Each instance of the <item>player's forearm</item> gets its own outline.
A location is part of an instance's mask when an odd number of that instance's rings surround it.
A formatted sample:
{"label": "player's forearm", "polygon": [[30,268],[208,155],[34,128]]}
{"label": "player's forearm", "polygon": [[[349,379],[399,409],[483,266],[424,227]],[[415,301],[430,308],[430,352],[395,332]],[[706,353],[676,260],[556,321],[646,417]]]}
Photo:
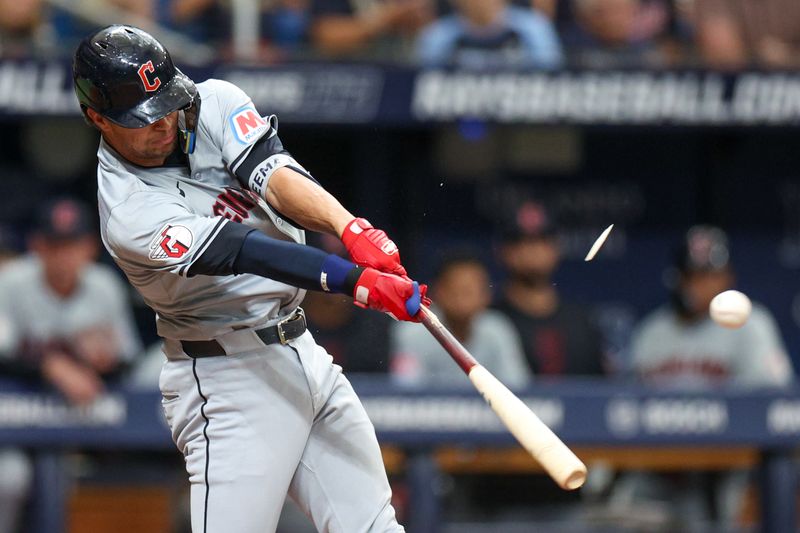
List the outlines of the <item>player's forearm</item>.
{"label": "player's forearm", "polygon": [[237,274],[246,273],[258,275],[310,290],[351,294],[362,269],[350,262],[312,247],[273,239],[257,231],[253,231],[247,235],[233,264],[233,271]]}
{"label": "player's forearm", "polygon": [[343,207],[339,201],[317,184],[289,168],[284,168],[277,169],[270,179],[265,194],[267,202],[280,213],[310,230],[327,233],[340,237],[347,223],[354,219],[353,215]]}
{"label": "player's forearm", "polygon": [[[209,248],[189,269],[189,275],[203,274],[209,275],[253,274],[310,290],[350,294],[357,306],[389,313],[399,320],[415,320],[421,304],[429,305],[426,295],[427,287],[407,278],[381,272],[372,268],[363,268],[332,254],[328,254],[312,247],[275,239],[255,230],[248,230],[241,224],[230,222],[223,229],[230,234],[214,240]],[[213,249],[219,246],[227,250]]]}
{"label": "player's forearm", "polygon": [[252,274],[268,278],[297,287],[311,290],[352,294],[355,283],[363,269],[350,262],[312,247],[272,238],[254,229],[235,222],[228,222],[202,255],[193,262],[187,272],[190,277],[198,275],[225,276],[236,274]]}

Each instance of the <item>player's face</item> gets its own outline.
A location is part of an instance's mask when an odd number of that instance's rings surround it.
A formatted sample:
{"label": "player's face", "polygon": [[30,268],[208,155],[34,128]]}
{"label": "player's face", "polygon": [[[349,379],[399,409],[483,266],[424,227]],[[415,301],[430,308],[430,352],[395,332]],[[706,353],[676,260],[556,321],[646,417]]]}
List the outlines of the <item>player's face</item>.
{"label": "player's face", "polygon": [[35,237],[31,242],[31,248],[38,256],[42,263],[47,281],[55,291],[67,293],[77,284],[78,279],[85,267],[95,259],[97,251],[97,245],[93,237],[86,237],[64,240],[52,240],[41,237]]}
{"label": "player's face", "polygon": [[501,253],[503,262],[513,277],[532,281],[539,280],[547,281],[556,269],[560,259],[560,252],[555,238],[545,237],[547,238],[528,238],[503,246]]}
{"label": "player's face", "polygon": [[101,132],[108,143],[121,155],[130,162],[146,167],[162,165],[167,157],[176,149],[178,140],[177,135],[178,111],[174,112],[155,122],[143,128],[125,128],[111,122],[93,111],[89,110],[90,117]]}
{"label": "player's face", "polygon": [[469,321],[477,314],[485,309],[489,305],[491,297],[489,286],[489,278],[485,269],[481,265],[470,263],[464,263],[451,266],[437,281],[434,286],[435,300],[450,320]]}
{"label": "player's face", "polygon": [[681,289],[684,294],[685,302],[692,314],[701,315],[707,313],[712,299],[718,294],[733,287],[734,280],[733,275],[729,270],[721,270],[723,271],[703,272],[694,272],[684,274],[681,279]]}

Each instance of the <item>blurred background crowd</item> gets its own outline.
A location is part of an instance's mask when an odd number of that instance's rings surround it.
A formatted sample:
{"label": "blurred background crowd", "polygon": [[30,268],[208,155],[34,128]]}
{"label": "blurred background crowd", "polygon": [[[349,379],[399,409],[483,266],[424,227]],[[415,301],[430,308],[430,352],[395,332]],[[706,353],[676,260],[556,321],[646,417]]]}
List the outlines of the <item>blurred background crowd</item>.
{"label": "blurred background crowd", "polygon": [[[350,209],[389,232],[414,276],[430,283],[436,313],[475,356],[509,386],[522,389],[553,378],[574,376],[712,391],[730,385],[752,388],[792,386],[800,353],[800,299],[796,277],[800,262],[800,193],[795,128],[585,128],[578,126],[500,125],[465,119],[456,123],[401,128],[281,123],[283,145]],[[178,64],[229,63],[267,68],[287,62],[349,62],[453,67],[482,71],[497,69],[646,69],[711,68],[733,73],[746,69],[792,70],[800,59],[800,3],[793,0],[76,0],[0,0],[0,59],[69,58],[78,40],[98,26],[120,20],[147,28],[167,44]],[[76,118],[3,116],[0,159],[0,377],[54,389],[73,405],[88,405],[108,388],[123,384],[155,388],[162,358],[151,312],[131,289],[99,244],[94,179],[97,134]],[[747,470],[662,476],[649,472],[617,472],[600,469],[583,494],[560,495],[542,476],[477,476],[441,483],[450,519],[489,523],[503,516],[519,523],[570,523],[581,504],[601,502],[622,525],[670,532],[701,523],[727,531],[748,527],[746,499],[753,483]],[[417,326],[356,309],[348,298],[310,292],[304,304],[312,333],[349,375],[365,374],[408,387],[469,387],[438,345]],[[33,471],[24,449],[0,448],[0,533],[24,531]],[[166,465],[181,479],[180,457],[171,453],[162,457],[72,459],[73,477],[103,477],[101,464],[123,472],[118,478]],[[751,320],[740,330],[724,330],[707,318],[710,298],[731,287],[743,288],[756,302]],[[618,225],[598,258],[588,266],[580,260],[595,236],[612,221]],[[338,240],[313,235],[309,242],[332,253],[346,254]],[[306,531],[288,511],[284,531]],[[404,491],[400,483],[395,488],[401,514]]]}
{"label": "blurred background crowd", "polygon": [[98,24],[122,19],[158,33],[179,60],[195,62],[209,59],[249,61],[261,64],[312,58],[342,59],[367,58],[374,60],[429,65],[456,65],[469,68],[524,67],[544,68],[575,67],[645,67],[705,66],[727,69],[755,66],[766,68],[790,68],[796,66],[800,34],[800,6],[789,0],[304,0],[77,0],[3,0],[0,4],[0,49],[5,56],[67,56],[79,39]]}

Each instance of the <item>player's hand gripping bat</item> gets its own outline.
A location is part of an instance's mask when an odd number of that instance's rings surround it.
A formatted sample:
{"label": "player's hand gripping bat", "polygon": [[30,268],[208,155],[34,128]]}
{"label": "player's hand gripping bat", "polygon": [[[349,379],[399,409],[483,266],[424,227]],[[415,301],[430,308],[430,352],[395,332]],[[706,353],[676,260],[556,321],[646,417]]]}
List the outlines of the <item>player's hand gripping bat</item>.
{"label": "player's hand gripping bat", "polygon": [[494,376],[479,363],[443,325],[435,314],[425,306],[420,306],[421,321],[447,352],[468,376],[472,383],[508,429],[522,445],[559,485],[566,490],[574,490],[583,485],[587,474],[586,466],[525,404]]}

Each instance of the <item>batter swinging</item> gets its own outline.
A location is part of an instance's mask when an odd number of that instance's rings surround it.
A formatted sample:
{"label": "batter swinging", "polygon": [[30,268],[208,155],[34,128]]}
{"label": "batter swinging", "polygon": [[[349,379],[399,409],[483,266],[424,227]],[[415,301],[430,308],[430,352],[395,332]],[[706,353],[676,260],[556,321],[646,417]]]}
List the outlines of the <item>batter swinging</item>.
{"label": "batter swinging", "polygon": [[[300,304],[307,289],[352,294],[357,305],[390,313],[397,319],[415,321],[427,289],[407,277],[394,243],[381,231],[350,214],[305,171],[280,144],[276,117],[262,118],[246,94],[230,83],[213,79],[196,85],[174,66],[167,51],[149,34],[129,26],[109,26],[82,40],[74,56],[73,73],[76,93],[87,121],[103,134],[98,153],[98,190],[102,240],[111,255],[156,314],[166,357],[160,380],[164,410],[176,445],[184,455],[191,485],[192,530],[196,533],[260,533],[274,531],[287,492],[323,532],[400,532],[390,500],[390,492],[373,427],[347,379],[307,331]],[[357,265],[307,246],[302,228],[340,235]]]}

